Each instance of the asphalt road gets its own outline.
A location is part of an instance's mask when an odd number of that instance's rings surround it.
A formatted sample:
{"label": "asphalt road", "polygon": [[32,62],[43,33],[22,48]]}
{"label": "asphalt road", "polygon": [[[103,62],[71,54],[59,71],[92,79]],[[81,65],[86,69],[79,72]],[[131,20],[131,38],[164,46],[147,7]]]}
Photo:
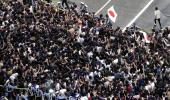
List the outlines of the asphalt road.
{"label": "asphalt road", "polygon": [[144,12],[140,18],[136,21],[138,25],[145,29],[150,28],[154,25],[154,20],[153,22],[154,18],[154,12],[153,12],[155,7],[157,6],[157,8],[158,6],[161,12],[161,22],[163,26],[163,27],[170,26],[170,0],[154,0],[154,1],[148,9]]}
{"label": "asphalt road", "polygon": [[[104,16],[107,12],[108,11],[106,10],[112,6],[114,6],[115,9],[118,14],[117,20],[115,24],[113,25],[118,26],[119,26],[123,28],[139,13],[150,0],[111,0],[111,2],[98,14],[104,14]],[[154,1],[146,11],[137,19],[135,23],[140,27],[141,27],[148,30],[149,29],[153,27],[154,23],[154,10],[155,6],[158,6],[160,9],[162,13],[162,18],[161,20],[163,27],[168,26],[170,26],[170,0],[154,0]],[[94,12],[98,11],[108,0],[69,0],[75,2],[78,4],[80,4],[80,2],[83,2],[87,4],[89,8],[89,11]]]}

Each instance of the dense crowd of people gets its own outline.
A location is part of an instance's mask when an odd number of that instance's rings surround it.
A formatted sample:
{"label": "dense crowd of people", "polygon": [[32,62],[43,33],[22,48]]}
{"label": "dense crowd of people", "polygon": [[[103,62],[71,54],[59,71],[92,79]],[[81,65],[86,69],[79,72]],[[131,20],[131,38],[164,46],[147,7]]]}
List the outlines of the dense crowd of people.
{"label": "dense crowd of people", "polygon": [[43,100],[110,100],[168,100],[168,96],[170,95],[170,30],[168,27],[162,30],[153,29],[149,34],[150,43],[146,43],[140,29],[135,26],[129,27],[123,33],[120,27],[113,29],[107,15],[94,16],[94,13],[90,12],[74,3],[70,5],[63,10],[58,8],[51,3],[46,3],[40,0],[36,0],[33,4],[25,3],[15,0],[1,0],[0,3],[0,86],[0,98],[6,100],[36,100],[34,99]]}

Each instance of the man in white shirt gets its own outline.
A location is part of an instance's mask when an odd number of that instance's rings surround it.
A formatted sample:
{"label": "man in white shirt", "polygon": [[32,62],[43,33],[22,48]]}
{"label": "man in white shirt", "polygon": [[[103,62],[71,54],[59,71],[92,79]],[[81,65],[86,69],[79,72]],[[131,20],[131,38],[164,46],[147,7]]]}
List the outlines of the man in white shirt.
{"label": "man in white shirt", "polygon": [[159,9],[157,8],[159,7],[155,7],[155,13],[154,11],[155,17],[154,22],[156,27],[157,21],[158,21],[160,28],[161,30],[162,28],[162,26],[160,21],[161,15],[161,13]]}

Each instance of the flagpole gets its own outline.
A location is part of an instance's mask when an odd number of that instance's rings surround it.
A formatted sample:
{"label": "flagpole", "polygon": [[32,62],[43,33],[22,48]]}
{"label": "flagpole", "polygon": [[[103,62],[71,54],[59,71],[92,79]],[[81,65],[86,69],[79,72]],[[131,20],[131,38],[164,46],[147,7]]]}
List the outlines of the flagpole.
{"label": "flagpole", "polygon": [[111,22],[112,25],[112,29],[114,29],[114,25],[116,27],[119,27],[117,23],[116,22],[114,23],[109,19],[108,18],[110,24]]}

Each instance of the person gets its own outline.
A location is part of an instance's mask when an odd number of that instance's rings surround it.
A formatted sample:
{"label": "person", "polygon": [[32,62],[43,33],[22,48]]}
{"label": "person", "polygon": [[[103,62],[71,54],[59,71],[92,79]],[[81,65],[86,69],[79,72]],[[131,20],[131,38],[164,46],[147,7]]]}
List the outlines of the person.
{"label": "person", "polygon": [[[3,48],[0,48],[0,85],[2,85],[3,89],[0,88],[0,98],[3,97],[9,98],[9,100],[16,100],[25,98],[31,100],[40,100],[50,100],[54,98],[62,100],[70,99],[68,100],[75,100],[79,99],[84,100],[90,99],[95,100],[102,100],[106,98],[115,99],[136,99],[149,98],[153,100],[157,98],[162,100],[163,94],[170,94],[164,92],[169,91],[170,77],[169,79],[170,67],[170,57],[168,44],[170,44],[170,29],[162,30],[161,31],[155,30],[149,35],[150,43],[145,43],[143,35],[138,28],[136,28],[137,25],[130,27],[124,32],[122,32],[120,27],[114,28],[109,26],[110,24],[108,17],[106,19],[103,15],[97,16],[93,12],[82,13],[78,6],[73,7],[73,3],[71,2],[69,11],[61,10],[56,10],[53,4],[47,3],[40,0],[37,0],[37,7],[34,14],[29,10],[30,6],[24,6],[21,2],[21,7],[16,7],[14,11],[10,2],[3,2],[0,7],[0,11],[3,14],[0,17],[0,32],[1,36],[0,41],[3,41]],[[15,10],[19,10],[19,12],[14,12]],[[154,35],[158,33],[158,36]]]}
{"label": "person", "polygon": [[46,3],[51,3],[53,1],[51,0],[45,0],[48,2]]}
{"label": "person", "polygon": [[161,29],[162,29],[161,20],[161,13],[159,9],[157,8],[159,7],[155,7],[155,13],[154,11],[155,17],[154,22],[156,27],[157,21],[158,21],[160,28]]}
{"label": "person", "polygon": [[63,8],[65,3],[66,6],[68,10],[69,9],[68,2],[67,0],[62,0],[62,4]]}
{"label": "person", "polygon": [[23,4],[26,5],[30,5],[28,6],[32,5],[32,2],[34,1],[30,0],[23,0]]}

